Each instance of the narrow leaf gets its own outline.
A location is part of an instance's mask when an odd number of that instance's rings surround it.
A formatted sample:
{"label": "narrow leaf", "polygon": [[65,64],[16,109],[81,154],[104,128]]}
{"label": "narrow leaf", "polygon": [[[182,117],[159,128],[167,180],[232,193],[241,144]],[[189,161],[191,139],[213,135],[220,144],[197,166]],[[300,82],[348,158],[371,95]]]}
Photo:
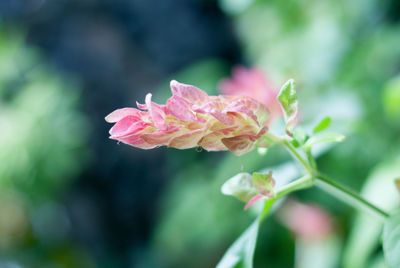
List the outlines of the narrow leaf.
{"label": "narrow leaf", "polygon": [[323,118],[315,127],[314,126],[313,133],[317,133],[322,131],[328,127],[329,127],[329,126],[331,122],[331,118],[330,117],[327,117]]}
{"label": "narrow leaf", "polygon": [[314,145],[319,144],[337,142],[342,142],[345,138],[345,136],[341,134],[333,133],[327,133],[327,134],[315,136],[313,136],[309,139],[307,141],[304,146],[310,148]]}
{"label": "narrow leaf", "polygon": [[245,231],[228,249],[220,261],[215,268],[252,268],[253,264],[254,253],[257,239],[259,226],[262,221],[268,214],[274,203],[276,199],[270,199],[265,202],[263,210],[260,215]]}
{"label": "narrow leaf", "polygon": [[384,227],[383,236],[383,244],[384,254],[387,261],[391,267],[400,267],[400,211],[396,211],[395,213],[390,216]]}
{"label": "narrow leaf", "polygon": [[217,264],[216,268],[229,268],[234,267],[253,268],[253,259],[254,253],[258,232],[259,226],[259,222],[258,217],[246,230],[232,245],[227,251],[224,255],[220,262]]}
{"label": "narrow leaf", "polygon": [[292,130],[296,123],[297,116],[298,110],[298,100],[295,88],[295,82],[292,78],[283,85],[281,89],[277,98],[281,106],[284,116],[286,122],[286,126],[287,130]]}

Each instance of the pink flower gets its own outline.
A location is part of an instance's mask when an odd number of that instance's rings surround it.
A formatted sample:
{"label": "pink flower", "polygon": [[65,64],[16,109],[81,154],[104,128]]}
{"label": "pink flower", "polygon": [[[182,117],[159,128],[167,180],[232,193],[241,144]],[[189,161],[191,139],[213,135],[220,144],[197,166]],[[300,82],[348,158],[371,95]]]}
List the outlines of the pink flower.
{"label": "pink flower", "polygon": [[277,98],[278,92],[274,90],[272,85],[270,81],[265,76],[262,71],[255,67],[251,68],[247,68],[240,66],[236,66],[232,71],[233,74],[231,78],[225,79],[221,81],[220,86],[220,90],[222,94],[231,95],[242,95],[250,97],[257,100],[266,106],[269,110],[271,114],[270,121],[282,115],[279,103],[278,104]]}
{"label": "pink flower", "polygon": [[165,146],[183,149],[200,146],[209,151],[229,150],[236,154],[241,155],[253,149],[255,141],[261,137],[268,129],[264,124],[269,115],[265,106],[251,98],[243,96],[209,96],[201,90],[193,86],[180,83],[172,80],[170,84],[173,96],[167,100],[166,105],[160,105],[151,101],[152,94],[147,94],[144,104],[137,104],[138,108],[125,108],[114,111],[105,118],[107,122],[115,123],[110,132],[110,138],[143,149],[149,149],[161,146]]}
{"label": "pink flower", "polygon": [[281,221],[298,236],[303,239],[310,240],[319,240],[325,238],[330,235],[333,231],[333,225],[331,216],[321,208],[315,205],[308,204],[304,204],[297,201],[289,200],[282,208],[279,214]]}

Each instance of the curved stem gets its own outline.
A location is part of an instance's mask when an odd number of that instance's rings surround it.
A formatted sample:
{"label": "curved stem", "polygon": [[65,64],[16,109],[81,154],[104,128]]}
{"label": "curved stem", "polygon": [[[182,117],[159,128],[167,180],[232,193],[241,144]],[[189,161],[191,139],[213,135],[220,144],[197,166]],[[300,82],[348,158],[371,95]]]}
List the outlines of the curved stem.
{"label": "curved stem", "polygon": [[296,191],[312,187],[314,183],[313,178],[313,177],[308,174],[284,186],[275,193],[275,197],[272,198],[267,200],[264,205],[264,208],[259,219],[261,221],[260,222],[267,216],[268,212],[275,201],[295,191]]}
{"label": "curved stem", "polygon": [[277,139],[274,135],[270,138],[284,145],[285,147],[302,166],[306,171],[310,175],[314,181],[316,186],[322,189],[351,206],[355,208],[363,210],[377,216],[380,220],[384,220],[388,218],[388,213],[372,204],[368,201],[355,192],[335,181],[324,175],[320,173],[314,168],[310,165],[308,161],[303,158],[292,145],[290,142],[281,138]]}
{"label": "curved stem", "polygon": [[275,198],[278,199],[286,195],[295,191],[305,189],[310,187],[313,186],[313,177],[309,175],[306,175],[286,185],[277,191],[275,195]]}
{"label": "curved stem", "polygon": [[311,166],[297,151],[287,140],[284,140],[283,143],[286,148],[294,157],[302,166],[309,174],[313,174],[314,172],[313,168]]}
{"label": "curved stem", "polygon": [[377,207],[363,198],[358,194],[350,189],[340,184],[326,176],[322,174],[320,174],[315,177],[315,182],[316,186],[333,195],[337,197],[346,203],[353,207],[358,208],[373,214],[383,220],[387,219],[389,217],[388,213]]}

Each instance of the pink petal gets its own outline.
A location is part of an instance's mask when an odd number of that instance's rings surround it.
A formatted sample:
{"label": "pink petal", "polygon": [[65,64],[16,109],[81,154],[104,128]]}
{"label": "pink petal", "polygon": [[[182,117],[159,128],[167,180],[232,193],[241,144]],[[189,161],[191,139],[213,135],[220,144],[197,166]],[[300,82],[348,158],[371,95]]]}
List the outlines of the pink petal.
{"label": "pink petal", "polygon": [[193,106],[193,110],[196,112],[203,114],[209,114],[211,115],[225,125],[229,126],[233,124],[234,122],[234,118],[226,113],[222,112],[218,109],[220,105],[223,108],[222,104],[214,101],[213,102],[209,102],[201,106]]}
{"label": "pink petal", "polygon": [[229,114],[224,113],[216,110],[215,110],[210,113],[210,114],[216,118],[216,119],[222,123],[227,126],[231,126],[234,122],[234,118]]}
{"label": "pink petal", "polygon": [[228,138],[223,138],[221,141],[228,149],[238,156],[242,155],[252,150],[253,148],[254,142],[250,140],[248,136],[246,135],[244,136],[239,136]]}
{"label": "pink petal", "polygon": [[144,133],[140,136],[145,142],[159,146],[164,145],[168,145],[172,139],[176,137],[180,133],[179,130],[182,126],[171,129],[167,130],[169,131],[161,131],[150,133]]}
{"label": "pink petal", "polygon": [[157,144],[150,144],[145,141],[137,135],[128,135],[130,136],[126,136],[118,138],[118,139],[110,137],[112,138],[110,139],[115,139],[129,145],[143,149],[150,149],[154,148],[158,146]]}
{"label": "pink petal", "polygon": [[191,108],[192,106],[190,103],[183,98],[175,95],[168,99],[166,106],[169,113],[180,120],[184,121],[197,122],[204,122],[204,120],[199,120]]}
{"label": "pink petal", "polygon": [[250,97],[256,100],[261,103],[267,107],[271,114],[270,118],[267,120],[271,121],[276,118],[282,116],[278,101],[276,99],[278,91],[274,90],[272,83],[271,83],[260,69],[256,68],[247,68],[240,66],[238,66],[233,69],[232,73],[232,77],[224,80],[220,84],[220,89],[223,94],[232,95],[242,95]]}
{"label": "pink petal", "polygon": [[198,142],[198,145],[202,147],[206,150],[209,151],[225,151],[229,149],[221,142],[221,136],[218,136],[212,133],[205,136]]}
{"label": "pink petal", "polygon": [[208,101],[208,96],[205,92],[194,86],[181,83],[178,82],[174,80],[173,79],[170,83],[171,91],[174,96],[178,96],[183,98],[190,102],[197,103],[195,104],[200,104],[205,102]]}
{"label": "pink petal", "polygon": [[198,129],[172,139],[168,146],[173,147],[179,149],[186,149],[194,147],[196,147],[203,136],[205,131],[205,129]]}
{"label": "pink petal", "polygon": [[148,110],[148,106],[145,104],[141,104],[138,102],[136,102],[137,107],[142,110]]}
{"label": "pink petal", "polygon": [[261,199],[265,197],[262,195],[255,195],[255,196],[251,198],[247,204],[245,205],[244,210],[246,210],[250,207],[255,203]]}
{"label": "pink petal", "polygon": [[167,130],[167,126],[165,122],[165,113],[162,107],[159,105],[151,101],[152,94],[150,93],[149,92],[146,96],[145,101],[147,108],[155,125],[158,129],[163,131]]}
{"label": "pink petal", "polygon": [[[254,145],[254,142],[260,138],[267,130],[268,129],[267,127],[263,127],[257,134],[252,134],[251,132],[255,129],[250,127],[252,126],[247,126],[247,127],[250,132],[249,134],[239,135],[241,136],[236,136],[228,138],[224,138],[221,140],[224,145],[231,151],[237,155],[239,156],[244,154],[252,150]],[[245,127],[239,132],[244,133],[246,133],[245,129],[247,128]]]}
{"label": "pink petal", "polygon": [[123,109],[118,109],[114,111],[105,117],[105,120],[110,123],[114,123],[120,120],[125,117],[130,115],[135,116],[140,116],[140,111],[134,108],[121,108]]}
{"label": "pink petal", "polygon": [[135,116],[127,116],[117,122],[110,130],[109,132],[111,136],[111,138],[115,138],[123,136],[130,135],[136,133],[144,128],[150,124],[147,123],[142,121],[138,121],[138,118]]}
{"label": "pink petal", "polygon": [[268,110],[261,104],[254,100],[249,98],[240,98],[236,100],[235,100],[224,109],[223,112],[234,112],[244,114],[252,119],[255,123],[259,125],[264,122],[259,122],[261,121],[258,117],[257,119],[256,113],[261,109],[265,110],[265,114],[266,112],[268,115]]}
{"label": "pink petal", "polygon": [[221,142],[221,139],[227,136],[231,136],[231,133],[237,129],[237,127],[232,127],[230,128],[226,128],[214,131],[211,133],[206,135],[199,141],[198,145],[204,148],[205,150],[210,151],[218,151],[225,150],[229,149]]}

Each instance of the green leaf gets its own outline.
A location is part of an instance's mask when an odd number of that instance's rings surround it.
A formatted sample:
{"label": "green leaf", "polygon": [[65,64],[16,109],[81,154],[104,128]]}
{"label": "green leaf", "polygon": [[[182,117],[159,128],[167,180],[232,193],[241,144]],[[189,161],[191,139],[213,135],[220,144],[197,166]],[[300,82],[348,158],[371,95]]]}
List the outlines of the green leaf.
{"label": "green leaf", "polygon": [[268,174],[256,173],[257,172],[253,173],[253,184],[256,190],[262,195],[271,198],[275,197],[274,196],[274,192],[273,188],[275,184],[275,183],[272,177],[272,172],[266,173]]}
{"label": "green leaf", "polygon": [[258,193],[256,189],[253,184],[253,177],[248,173],[238,173],[238,174],[228,180],[223,184],[221,188],[221,192],[225,195],[229,195],[234,196],[240,200],[244,202],[247,202],[254,196]]}
{"label": "green leaf", "polygon": [[384,254],[388,264],[394,268],[400,267],[400,209],[393,214],[389,218],[385,224],[383,234],[383,244]]}
{"label": "green leaf", "polygon": [[342,142],[345,138],[345,136],[341,134],[335,133],[327,133],[323,135],[312,136],[310,139],[308,139],[304,146],[307,148],[311,148],[313,145],[327,143],[338,142]]}
{"label": "green leaf", "polygon": [[221,260],[216,267],[219,268],[223,268],[238,267],[249,268],[253,267],[253,259],[254,253],[258,232],[259,226],[259,222],[258,217],[246,230],[232,245],[226,252]]}
{"label": "green leaf", "polygon": [[215,268],[253,268],[253,260],[254,254],[258,233],[259,226],[262,221],[268,214],[273,204],[277,200],[273,198],[266,201],[263,210],[260,215],[245,231],[228,249],[220,261]]}
{"label": "green leaf", "polygon": [[329,127],[329,126],[331,122],[331,118],[330,117],[327,117],[323,118],[315,127],[314,126],[313,133],[317,133],[322,131],[328,127]]}
{"label": "green leaf", "polygon": [[284,114],[284,116],[286,123],[286,128],[289,130],[293,129],[296,123],[296,119],[298,111],[298,100],[295,88],[295,82],[292,78],[283,85],[281,89],[277,98],[280,104]]}

